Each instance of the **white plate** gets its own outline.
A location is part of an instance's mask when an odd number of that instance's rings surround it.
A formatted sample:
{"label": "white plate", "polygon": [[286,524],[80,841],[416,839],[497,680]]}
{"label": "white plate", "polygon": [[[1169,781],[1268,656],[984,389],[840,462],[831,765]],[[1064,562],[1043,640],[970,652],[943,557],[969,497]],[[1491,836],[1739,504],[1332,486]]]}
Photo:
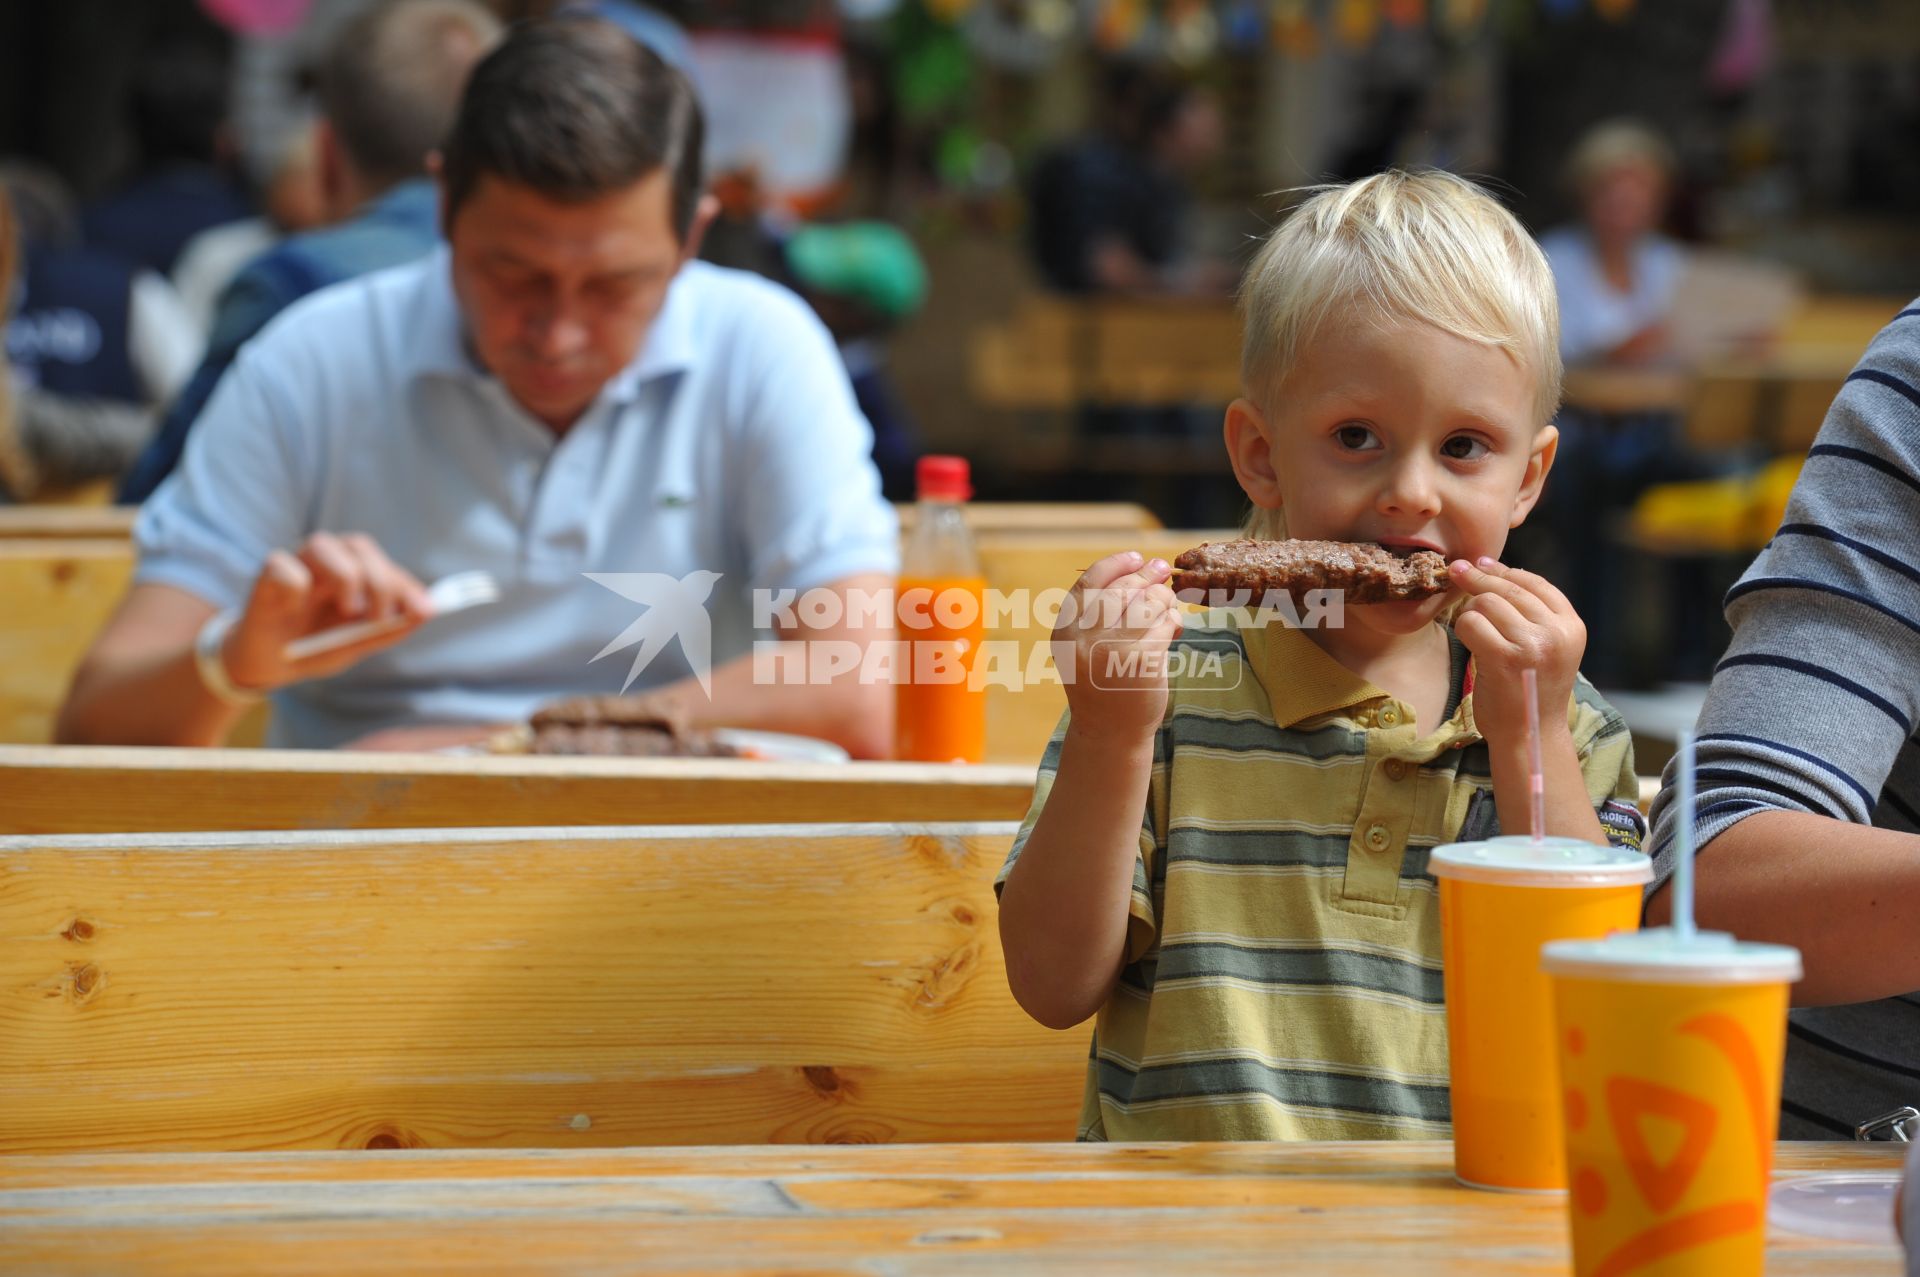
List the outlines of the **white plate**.
{"label": "white plate", "polygon": [[845,763],[851,759],[845,748],[824,740],[798,735],[745,729],[717,728],[711,733],[717,741],[751,753],[754,757],[771,761]]}

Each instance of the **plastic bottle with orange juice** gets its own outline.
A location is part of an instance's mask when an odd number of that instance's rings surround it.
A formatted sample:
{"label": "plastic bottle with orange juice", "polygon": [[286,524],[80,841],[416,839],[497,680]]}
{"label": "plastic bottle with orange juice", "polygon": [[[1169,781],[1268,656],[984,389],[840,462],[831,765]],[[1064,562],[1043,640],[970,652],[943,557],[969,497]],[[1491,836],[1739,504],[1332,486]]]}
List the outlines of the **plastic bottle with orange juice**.
{"label": "plastic bottle with orange juice", "polygon": [[913,653],[897,684],[895,757],[905,760],[941,762],[981,762],[985,751],[985,689],[969,687],[969,676],[978,657],[984,633],[984,582],[977,551],[963,511],[972,494],[969,463],[962,457],[926,456],[917,463],[917,518],[904,546],[902,572],[896,597],[900,637]]}

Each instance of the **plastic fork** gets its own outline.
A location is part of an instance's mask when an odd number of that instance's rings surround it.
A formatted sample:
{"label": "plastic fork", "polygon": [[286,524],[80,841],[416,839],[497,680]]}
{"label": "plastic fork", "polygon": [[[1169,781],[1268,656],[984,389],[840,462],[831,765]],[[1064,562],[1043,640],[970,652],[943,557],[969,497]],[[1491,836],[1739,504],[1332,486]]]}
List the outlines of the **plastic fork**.
{"label": "plastic fork", "polygon": [[[484,569],[452,574],[433,584],[427,591],[433,618],[491,603],[499,598],[499,586]],[[284,647],[283,658],[289,661],[301,661],[405,626],[410,622],[403,616],[395,616],[350,623],[298,639]]]}

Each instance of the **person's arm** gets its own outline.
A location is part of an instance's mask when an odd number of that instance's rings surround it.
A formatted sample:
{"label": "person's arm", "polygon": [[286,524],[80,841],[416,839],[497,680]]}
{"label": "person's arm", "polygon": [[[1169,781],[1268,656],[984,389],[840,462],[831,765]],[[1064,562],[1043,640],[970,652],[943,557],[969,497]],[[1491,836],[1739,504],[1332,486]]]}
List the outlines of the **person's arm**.
{"label": "person's arm", "polygon": [[[697,679],[689,678],[640,694],[635,698],[657,706],[663,719],[691,728],[736,727],[819,737],[840,745],[856,758],[883,759],[892,753],[895,691],[892,682],[862,678],[858,661],[826,682],[815,683],[805,676],[810,664],[802,649],[791,680],[781,675],[789,667],[777,658],[761,670],[750,653],[711,670],[711,697]],[[780,626],[775,629],[780,640],[831,645],[849,655],[892,640],[895,632],[890,617],[869,625],[843,604],[840,623],[824,627]],[[877,573],[839,580],[821,588],[839,594],[845,602],[853,593],[891,598],[893,579]]]}
{"label": "person's arm", "polygon": [[[333,674],[410,635],[432,612],[423,588],[365,537],[315,535],[296,553],[276,551],[268,557],[245,606],[227,634],[219,657],[228,681],[243,692],[261,695],[288,684]],[[217,609],[207,600],[172,585],[136,583],[79,665],[54,729],[58,743],[210,746],[221,743],[247,707],[217,695],[203,679],[196,658],[196,640]],[[405,621],[399,628],[296,663],[286,659],[285,647],[296,638],[355,621],[391,617]]]}
{"label": "person's arm", "polygon": [[[1911,311],[1880,334],[1832,407],[1771,543],[1727,596],[1733,639],[1716,671],[1697,733],[1696,914],[1700,922],[1750,939],[1790,943],[1802,949],[1807,977],[1795,988],[1795,1001],[1812,1004],[1864,1001],[1920,988],[1920,837],[1868,827],[1880,808],[1897,811],[1915,797],[1887,783],[1920,715],[1920,578],[1911,566],[1920,559],[1920,316]],[[1657,887],[1649,896],[1648,919],[1665,921],[1677,821],[1674,766],[1652,808]]]}
{"label": "person's arm", "polygon": [[1070,710],[1050,790],[1001,890],[999,926],[1011,992],[1029,1015],[1046,1026],[1061,1030],[1086,1020],[1108,1001],[1125,961],[1157,730],[1167,703],[1167,674],[1143,672],[1139,662],[1128,677],[1111,677],[1094,663],[1133,651],[1157,655],[1166,651],[1182,627],[1166,564],[1123,553],[1100,560],[1081,578],[1054,634],[1053,649],[1067,686]]}
{"label": "person's arm", "polygon": [[[1920,835],[1856,825],[1805,812],[1775,810],[1756,813],[1719,835],[1699,863],[1696,915],[1699,925],[1749,939],[1788,944],[1801,950],[1806,976],[1793,990],[1796,1005],[1851,1003],[1904,994],[1920,987]],[[1670,880],[1650,898],[1645,915],[1651,925],[1671,922]]]}
{"label": "person's arm", "polygon": [[1452,582],[1470,596],[1453,621],[1456,634],[1474,655],[1474,722],[1487,742],[1500,827],[1515,832],[1528,830],[1531,823],[1531,764],[1523,674],[1529,668],[1535,672],[1544,779],[1544,834],[1598,843],[1608,840],[1591,799],[1566,709],[1572,699],[1585,640],[1585,627],[1565,596],[1545,578],[1483,558],[1477,566],[1458,559],[1450,567]]}
{"label": "person's arm", "polygon": [[[899,527],[871,458],[872,432],[860,413],[839,353],[821,321],[789,291],[755,283],[764,293],[749,322],[744,320],[730,351],[741,390],[734,422],[738,461],[728,477],[731,507],[739,512],[751,587],[774,595],[824,589],[841,593],[890,589],[899,569]],[[722,723],[796,732],[833,739],[860,757],[887,758],[893,745],[893,688],[850,671],[819,685],[757,686],[750,660],[714,671],[712,703],[694,682],[669,693],[684,701],[690,723]],[[776,627],[779,638],[852,645],[863,659],[870,646],[894,640],[893,623],[864,624],[853,609],[842,607],[846,621],[823,630]]]}
{"label": "person's arm", "polygon": [[[309,530],[326,423],[316,417],[329,367],[314,355],[328,348],[327,333],[295,326],[268,333],[247,347],[209,401],[174,480],[142,508],[133,533],[140,559],[127,605],[111,619],[77,673],[58,725],[61,740],[92,743],[207,743],[218,738],[234,717],[200,678],[192,653],[206,619],[220,611],[236,615],[219,654],[225,681],[243,693],[261,693],[342,670],[371,652],[404,638],[429,612],[421,585],[364,535]],[[351,622],[386,615],[402,619],[399,629],[302,662],[288,662],[284,650],[294,639]]]}

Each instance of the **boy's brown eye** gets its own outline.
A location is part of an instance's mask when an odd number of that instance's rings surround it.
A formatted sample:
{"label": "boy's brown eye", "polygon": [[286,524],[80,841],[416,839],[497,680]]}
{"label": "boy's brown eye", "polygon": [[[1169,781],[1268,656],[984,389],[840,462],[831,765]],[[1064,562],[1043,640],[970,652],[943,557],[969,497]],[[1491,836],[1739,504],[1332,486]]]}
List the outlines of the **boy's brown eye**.
{"label": "boy's brown eye", "polygon": [[1464,460],[1477,460],[1489,451],[1485,443],[1470,436],[1453,436],[1442,445],[1443,453],[1450,458]]}
{"label": "boy's brown eye", "polygon": [[1348,425],[1339,428],[1336,432],[1336,438],[1342,446],[1351,450],[1362,450],[1368,448],[1373,438],[1373,433],[1365,427],[1356,425]]}

